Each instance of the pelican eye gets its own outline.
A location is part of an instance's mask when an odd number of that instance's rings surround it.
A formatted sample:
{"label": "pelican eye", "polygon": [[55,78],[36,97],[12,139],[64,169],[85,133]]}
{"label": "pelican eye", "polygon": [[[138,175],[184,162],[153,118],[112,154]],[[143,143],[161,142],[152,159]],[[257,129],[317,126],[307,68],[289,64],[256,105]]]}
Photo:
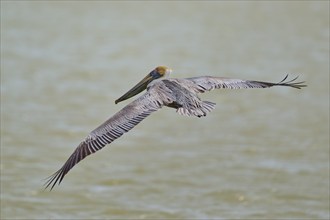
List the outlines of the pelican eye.
{"label": "pelican eye", "polygon": [[158,79],[158,78],[162,77],[162,73],[161,75],[157,70],[154,70],[150,72],[150,76],[154,79]]}

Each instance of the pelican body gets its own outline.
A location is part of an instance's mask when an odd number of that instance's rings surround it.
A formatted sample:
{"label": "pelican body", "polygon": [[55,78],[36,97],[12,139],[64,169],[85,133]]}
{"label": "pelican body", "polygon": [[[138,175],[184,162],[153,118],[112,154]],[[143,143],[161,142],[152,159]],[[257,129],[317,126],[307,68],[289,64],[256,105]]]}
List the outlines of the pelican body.
{"label": "pelican body", "polygon": [[180,79],[168,77],[173,70],[164,66],[159,66],[153,70],[143,79],[129,91],[115,101],[116,104],[130,98],[143,91],[147,90],[144,94],[127,105],[113,116],[91,132],[78,146],[60,169],[49,177],[45,185],[46,188],[51,187],[50,190],[52,190],[56,183],[60,184],[64,177],[73,167],[87,156],[94,153],[121,136],[130,130],[148,116],[152,113],[165,106],[176,109],[177,113],[187,116],[195,116],[200,117],[205,116],[215,108],[215,103],[207,101],[202,101],[197,94],[216,89],[229,89],[252,88],[266,88],[276,86],[284,86],[299,89],[306,86],[301,82],[294,82],[298,77],[286,82],[288,75],[281,81],[277,83],[236,79],[221,77],[204,76]]}

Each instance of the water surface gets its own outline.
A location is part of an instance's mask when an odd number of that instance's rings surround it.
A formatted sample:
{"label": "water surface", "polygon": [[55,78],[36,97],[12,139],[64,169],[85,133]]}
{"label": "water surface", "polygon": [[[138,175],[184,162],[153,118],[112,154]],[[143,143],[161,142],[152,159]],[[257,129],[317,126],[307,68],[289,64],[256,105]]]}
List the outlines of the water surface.
{"label": "water surface", "polygon": [[[1,1],[1,219],[142,219],[146,218],[233,219],[329,219],[329,1],[297,2],[78,2]],[[92,130],[129,102],[114,104],[115,100],[157,65],[168,65],[174,70],[173,77],[188,77],[202,75],[228,76],[256,80],[280,81],[288,72],[307,81],[308,87],[302,90],[283,88],[231,91],[216,91],[201,95],[203,99],[217,102],[217,108],[204,119],[181,117],[172,109],[163,109],[153,114],[134,129],[101,151],[78,164],[52,192],[43,191],[43,179],[59,169],[82,139]]]}

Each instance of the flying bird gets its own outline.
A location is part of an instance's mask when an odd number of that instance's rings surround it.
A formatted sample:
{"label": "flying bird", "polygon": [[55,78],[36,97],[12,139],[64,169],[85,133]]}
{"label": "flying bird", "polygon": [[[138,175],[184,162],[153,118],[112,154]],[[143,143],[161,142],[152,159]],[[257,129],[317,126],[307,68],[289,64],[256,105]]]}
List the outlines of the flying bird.
{"label": "flying bird", "polygon": [[87,156],[94,153],[123,135],[125,133],[129,131],[152,113],[165,106],[175,109],[180,115],[201,117],[205,116],[215,108],[215,103],[208,101],[204,101],[199,98],[197,94],[216,89],[230,89],[253,88],[266,88],[276,86],[284,86],[299,89],[306,86],[301,82],[296,82],[297,77],[289,81],[287,74],[283,80],[277,83],[236,79],[223,77],[205,76],[179,79],[177,78],[168,78],[172,70],[164,66],[158,66],[137,84],[125,94],[115,101],[116,104],[132,97],[146,89],[145,93],[127,105],[113,116],[91,132],[78,146],[60,169],[48,178],[45,184],[45,188],[51,187],[50,190],[57,184],[61,183],[64,177],[73,167]]}

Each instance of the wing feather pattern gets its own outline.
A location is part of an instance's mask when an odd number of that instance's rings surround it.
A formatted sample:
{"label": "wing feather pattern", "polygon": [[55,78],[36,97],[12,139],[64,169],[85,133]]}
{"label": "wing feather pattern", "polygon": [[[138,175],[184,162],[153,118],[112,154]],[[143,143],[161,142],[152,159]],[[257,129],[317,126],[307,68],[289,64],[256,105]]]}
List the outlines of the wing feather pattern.
{"label": "wing feather pattern", "polygon": [[145,92],[146,93],[125,107],[113,116],[90,133],[79,145],[74,151],[65,163],[59,170],[49,177],[48,176],[47,181],[45,184],[45,188],[51,187],[50,190],[52,190],[57,183],[60,184],[66,174],[78,163],[86,157],[91,154],[92,154],[101,149],[108,144],[109,144],[130,130],[153,112],[161,108],[164,104],[159,98],[156,93]]}
{"label": "wing feather pattern", "polygon": [[202,93],[206,91],[210,91],[214,89],[231,89],[254,88],[268,88],[274,86],[285,86],[292,87],[297,89],[301,89],[302,87],[306,87],[306,85],[302,84],[305,82],[295,82],[295,81],[298,77],[295,78],[291,80],[286,81],[288,77],[288,75],[286,75],[283,80],[277,83],[266,82],[236,79],[221,77],[203,76],[199,77],[185,78],[188,80],[192,82],[195,86],[196,91]]}

